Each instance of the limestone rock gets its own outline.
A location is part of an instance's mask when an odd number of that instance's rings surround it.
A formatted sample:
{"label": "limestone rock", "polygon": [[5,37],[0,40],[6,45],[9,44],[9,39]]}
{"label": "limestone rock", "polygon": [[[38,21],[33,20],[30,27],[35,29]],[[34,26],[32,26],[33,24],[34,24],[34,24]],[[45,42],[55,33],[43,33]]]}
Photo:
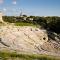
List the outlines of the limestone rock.
{"label": "limestone rock", "polygon": [[22,52],[27,53],[31,53],[38,54],[36,53],[40,54],[44,54],[55,55],[60,55],[60,44],[59,44],[55,41],[51,39],[49,41],[48,39],[48,35],[46,31],[47,30],[42,30],[38,28],[29,26],[22,26],[24,27],[18,26],[19,27],[15,26],[0,26],[0,50],[4,50],[3,49],[15,51],[19,53]]}
{"label": "limestone rock", "polygon": [[[5,27],[0,27],[0,37],[2,41],[5,45],[7,48],[6,44],[7,45],[12,49],[15,50],[19,50],[23,51],[21,50],[26,51],[31,52],[29,51],[34,52],[32,51],[38,52],[38,49],[35,48],[38,47],[40,45],[41,45],[48,40],[48,36],[47,35],[45,30],[45,32],[39,29],[39,28],[28,27],[24,26],[26,27],[19,27],[13,26],[15,27],[11,26],[7,27],[9,26],[7,26],[3,26]],[[32,29],[32,30],[31,31],[31,29]],[[0,46],[1,46],[1,45],[0,44]]]}

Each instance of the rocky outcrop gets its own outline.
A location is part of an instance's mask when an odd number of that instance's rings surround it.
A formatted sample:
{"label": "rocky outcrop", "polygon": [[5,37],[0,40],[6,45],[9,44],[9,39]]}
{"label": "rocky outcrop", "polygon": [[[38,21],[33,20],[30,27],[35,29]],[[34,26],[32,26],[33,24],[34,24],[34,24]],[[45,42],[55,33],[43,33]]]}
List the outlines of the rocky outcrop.
{"label": "rocky outcrop", "polygon": [[[26,52],[31,53],[38,54],[36,53],[41,54],[49,54],[54,55],[52,54],[56,55],[59,55],[60,51],[59,48],[60,50],[59,46],[60,48],[60,44],[57,44],[57,42],[52,40],[48,40],[48,35],[46,31],[47,30],[42,30],[38,28],[29,26],[20,27],[14,26],[1,26],[0,29],[0,50],[4,49],[8,49],[19,52],[24,52],[28,53]],[[53,52],[54,53],[52,53],[52,52]]]}
{"label": "rocky outcrop", "polygon": [[0,10],[0,22],[3,22],[2,15],[3,17],[3,14]]}

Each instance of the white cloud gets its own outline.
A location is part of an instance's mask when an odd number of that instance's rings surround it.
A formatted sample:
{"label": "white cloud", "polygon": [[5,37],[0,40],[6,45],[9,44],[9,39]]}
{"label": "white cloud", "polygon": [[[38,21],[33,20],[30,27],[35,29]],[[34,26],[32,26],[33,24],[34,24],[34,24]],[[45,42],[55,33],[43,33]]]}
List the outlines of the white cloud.
{"label": "white cloud", "polygon": [[0,4],[4,3],[3,2],[3,0],[0,0]]}
{"label": "white cloud", "polygon": [[18,2],[14,1],[11,3],[15,4]]}
{"label": "white cloud", "polygon": [[3,7],[3,11],[6,11],[8,9],[4,8]]}

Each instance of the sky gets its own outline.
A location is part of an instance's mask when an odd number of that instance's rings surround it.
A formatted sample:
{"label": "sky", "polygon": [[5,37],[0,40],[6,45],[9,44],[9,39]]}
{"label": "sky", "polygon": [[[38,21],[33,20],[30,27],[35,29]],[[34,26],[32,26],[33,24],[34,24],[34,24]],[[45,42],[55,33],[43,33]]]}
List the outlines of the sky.
{"label": "sky", "polygon": [[21,11],[22,13],[23,14],[29,15],[42,16],[60,16],[60,0],[0,0],[0,12],[1,10],[4,14],[5,15],[20,15]]}

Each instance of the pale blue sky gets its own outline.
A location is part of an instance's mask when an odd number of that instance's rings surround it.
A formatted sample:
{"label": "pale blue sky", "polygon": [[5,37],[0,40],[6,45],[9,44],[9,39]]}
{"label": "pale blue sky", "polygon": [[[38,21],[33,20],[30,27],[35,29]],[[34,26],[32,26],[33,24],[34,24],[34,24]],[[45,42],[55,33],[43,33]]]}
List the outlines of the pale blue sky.
{"label": "pale blue sky", "polygon": [[[23,14],[32,15],[45,16],[60,16],[60,0],[2,0],[4,1],[1,0],[0,3],[0,10],[1,10],[7,15],[19,15],[19,14],[21,11],[21,9]],[[1,3],[1,1],[2,1],[2,2]],[[16,1],[16,2],[15,3],[15,1]]]}

